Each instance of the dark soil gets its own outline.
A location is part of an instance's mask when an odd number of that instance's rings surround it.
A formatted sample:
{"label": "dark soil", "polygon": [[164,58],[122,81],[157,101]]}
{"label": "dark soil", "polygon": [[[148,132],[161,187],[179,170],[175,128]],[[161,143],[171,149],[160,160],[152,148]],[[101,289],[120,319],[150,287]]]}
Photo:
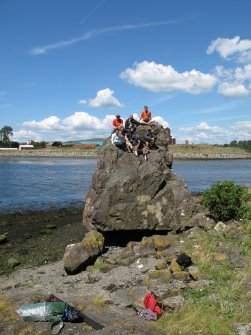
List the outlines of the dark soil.
{"label": "dark soil", "polygon": [[[0,275],[12,272],[16,268],[27,267],[31,267],[47,263],[61,259],[64,255],[65,247],[69,244],[78,242],[82,240],[84,235],[84,231],[81,224],[82,220],[82,208],[69,208],[46,211],[37,211],[0,215],[0,235],[6,234],[6,242],[0,244]],[[9,264],[11,258],[15,259],[18,265]]]}

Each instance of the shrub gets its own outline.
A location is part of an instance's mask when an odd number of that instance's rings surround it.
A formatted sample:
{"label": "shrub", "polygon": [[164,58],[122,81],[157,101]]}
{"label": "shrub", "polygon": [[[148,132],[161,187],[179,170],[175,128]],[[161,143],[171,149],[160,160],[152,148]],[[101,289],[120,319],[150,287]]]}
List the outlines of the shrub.
{"label": "shrub", "polygon": [[202,200],[203,204],[209,209],[211,215],[213,215],[216,219],[224,221],[243,218],[246,214],[248,210],[247,203],[250,198],[247,188],[241,185],[236,185],[230,181],[222,181],[212,185],[209,189],[204,192]]}

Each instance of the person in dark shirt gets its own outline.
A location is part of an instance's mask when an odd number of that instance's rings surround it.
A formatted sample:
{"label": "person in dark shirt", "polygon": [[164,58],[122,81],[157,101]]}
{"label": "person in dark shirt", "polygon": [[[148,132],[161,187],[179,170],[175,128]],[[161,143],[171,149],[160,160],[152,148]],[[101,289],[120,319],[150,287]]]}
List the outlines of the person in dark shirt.
{"label": "person in dark shirt", "polygon": [[138,134],[136,134],[134,138],[133,136],[132,142],[133,146],[133,151],[136,157],[138,157],[139,153],[139,150],[140,152],[143,146],[143,141],[140,139],[140,135]]}
{"label": "person in dark shirt", "polygon": [[125,129],[129,134],[129,131],[131,135],[135,132],[137,127],[140,123],[136,120],[134,118],[132,114],[131,113],[127,119],[126,118],[125,125]]}
{"label": "person in dark shirt", "polygon": [[146,140],[147,147],[153,147],[155,145],[156,137],[152,131],[151,128],[148,128],[147,133],[145,133],[144,138],[145,142]]}

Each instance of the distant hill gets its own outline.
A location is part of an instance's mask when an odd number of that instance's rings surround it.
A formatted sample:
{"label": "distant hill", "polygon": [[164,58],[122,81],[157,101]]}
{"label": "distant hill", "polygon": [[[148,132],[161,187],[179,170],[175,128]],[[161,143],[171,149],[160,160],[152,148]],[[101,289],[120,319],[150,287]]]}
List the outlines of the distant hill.
{"label": "distant hill", "polygon": [[75,144],[95,144],[101,146],[102,146],[105,139],[103,138],[93,138],[89,139],[82,140],[78,140],[63,142],[64,145]]}

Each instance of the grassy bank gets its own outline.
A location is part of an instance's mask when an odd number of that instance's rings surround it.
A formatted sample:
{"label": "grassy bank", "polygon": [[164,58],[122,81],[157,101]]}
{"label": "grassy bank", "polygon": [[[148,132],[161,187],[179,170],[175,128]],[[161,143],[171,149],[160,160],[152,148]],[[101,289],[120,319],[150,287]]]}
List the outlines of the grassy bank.
{"label": "grassy bank", "polygon": [[[221,147],[209,145],[192,144],[186,145],[180,144],[175,145],[169,145],[168,149],[174,156],[174,160],[185,159],[251,159],[251,154],[242,149],[238,148],[231,147]],[[98,158],[100,148],[92,149],[94,148],[87,149],[83,148],[67,147],[61,148],[52,148],[28,150],[6,151],[0,151],[0,158],[3,157],[52,157],[85,158]]]}

